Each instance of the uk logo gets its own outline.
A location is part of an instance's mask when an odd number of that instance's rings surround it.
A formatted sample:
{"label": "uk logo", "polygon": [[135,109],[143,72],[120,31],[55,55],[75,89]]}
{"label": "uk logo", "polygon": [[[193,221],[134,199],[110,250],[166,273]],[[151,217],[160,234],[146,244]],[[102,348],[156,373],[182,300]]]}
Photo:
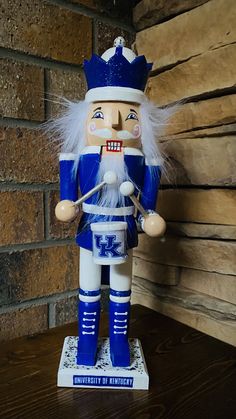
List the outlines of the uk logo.
{"label": "uk logo", "polygon": [[116,257],[121,257],[124,255],[118,251],[119,247],[123,244],[119,241],[115,241],[116,239],[116,235],[105,235],[105,239],[103,240],[102,240],[104,236],[102,235],[94,235],[95,242],[95,246],[99,249],[99,253],[98,256],[102,258],[109,257],[115,258]]}

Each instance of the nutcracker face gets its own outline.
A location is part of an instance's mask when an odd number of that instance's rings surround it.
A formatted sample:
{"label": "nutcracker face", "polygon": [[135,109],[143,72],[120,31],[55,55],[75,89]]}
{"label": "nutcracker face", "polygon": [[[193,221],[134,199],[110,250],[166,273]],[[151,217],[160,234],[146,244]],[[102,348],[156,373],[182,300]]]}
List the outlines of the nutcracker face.
{"label": "nutcracker face", "polygon": [[109,152],[118,152],[122,150],[122,147],[134,147],[138,148],[141,147],[141,131],[139,105],[130,103],[120,102],[114,102],[97,102],[91,103],[86,125],[87,127],[87,141],[88,145],[101,145],[106,146],[106,150]]}

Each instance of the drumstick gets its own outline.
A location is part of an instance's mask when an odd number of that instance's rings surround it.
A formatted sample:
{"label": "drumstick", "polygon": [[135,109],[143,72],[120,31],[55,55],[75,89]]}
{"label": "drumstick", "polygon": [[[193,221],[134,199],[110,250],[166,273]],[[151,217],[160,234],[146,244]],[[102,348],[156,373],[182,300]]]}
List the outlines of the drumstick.
{"label": "drumstick", "polygon": [[74,205],[79,205],[89,198],[90,197],[95,193],[102,189],[106,184],[113,184],[117,182],[117,177],[114,171],[108,171],[104,174],[103,181],[97,185],[84,195],[76,201],[75,200]]}
{"label": "drumstick", "polygon": [[136,207],[143,216],[143,217],[147,217],[148,215],[148,214],[140,203],[137,198],[134,194],[134,186],[131,182],[127,181],[125,182],[123,182],[120,186],[120,191],[124,196],[128,196],[132,201]]}
{"label": "drumstick", "polygon": [[134,186],[130,181],[123,182],[120,186],[120,192],[125,196],[129,196],[129,197],[140,212],[144,218],[144,226],[142,226],[142,227],[146,234],[147,234],[152,237],[160,237],[164,234],[166,229],[166,225],[165,221],[162,217],[155,213],[151,214],[147,213],[140,203],[134,194]]}

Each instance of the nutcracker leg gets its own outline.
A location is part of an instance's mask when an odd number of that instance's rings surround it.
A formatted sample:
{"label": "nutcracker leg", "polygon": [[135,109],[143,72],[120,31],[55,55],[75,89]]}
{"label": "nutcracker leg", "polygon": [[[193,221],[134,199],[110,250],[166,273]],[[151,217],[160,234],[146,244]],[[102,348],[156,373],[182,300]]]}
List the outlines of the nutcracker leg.
{"label": "nutcracker leg", "polygon": [[118,265],[112,265],[110,268],[110,319],[109,327],[110,331],[110,353],[112,364],[113,366],[122,367],[126,367],[130,365],[130,351],[128,337],[129,326],[130,308],[131,283],[132,279],[132,251],[129,251],[128,259],[125,263]]}
{"label": "nutcracker leg", "polygon": [[101,266],[94,264],[92,256],[92,252],[81,248],[80,251],[80,278],[79,301],[79,337],[77,357],[77,364],[82,365],[87,365],[91,366],[95,365],[96,361],[97,346],[100,314],[101,280]]}

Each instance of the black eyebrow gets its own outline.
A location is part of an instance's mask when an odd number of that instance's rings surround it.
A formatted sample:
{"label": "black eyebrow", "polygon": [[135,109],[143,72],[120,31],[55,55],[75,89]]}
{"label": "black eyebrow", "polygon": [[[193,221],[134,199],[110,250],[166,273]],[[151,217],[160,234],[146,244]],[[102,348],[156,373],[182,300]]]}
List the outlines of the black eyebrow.
{"label": "black eyebrow", "polygon": [[134,109],[130,109],[130,111],[135,113],[136,115],[137,113]]}
{"label": "black eyebrow", "polygon": [[99,107],[95,109],[92,111],[94,112],[98,110],[101,110],[103,108]]}

